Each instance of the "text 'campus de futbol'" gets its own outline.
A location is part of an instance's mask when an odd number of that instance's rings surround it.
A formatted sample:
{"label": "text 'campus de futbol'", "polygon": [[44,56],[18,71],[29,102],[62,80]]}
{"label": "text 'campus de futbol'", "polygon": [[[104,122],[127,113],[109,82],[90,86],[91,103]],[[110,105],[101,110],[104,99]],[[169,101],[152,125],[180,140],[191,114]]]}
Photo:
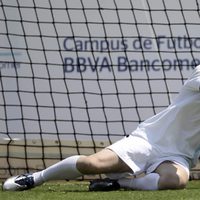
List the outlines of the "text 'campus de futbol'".
{"label": "text 'campus de futbol'", "polygon": [[[198,58],[194,58],[192,55],[184,57],[185,52],[190,52],[192,48],[192,50],[196,51],[200,50],[200,38],[189,38],[185,36],[179,37],[171,38],[164,36],[159,36],[155,38],[135,38],[119,39],[115,38],[107,39],[102,39],[98,38],[94,39],[76,39],[69,37],[65,38],[63,42],[64,51],[69,53],[64,59],[64,72],[68,73],[75,72],[84,72],[89,71],[93,72],[100,71],[98,72],[106,71],[111,72],[113,67],[120,72],[124,72],[128,70],[133,72],[136,71],[150,70],[154,71],[167,70],[178,70],[182,69],[189,70],[199,64],[200,64],[200,60]],[[169,58],[162,58],[163,53],[169,54]],[[146,53],[151,54],[151,59],[146,58]],[[113,54],[118,53],[118,55],[113,58]],[[136,55],[140,54],[140,58],[136,58]],[[74,56],[69,56],[72,51]],[[181,58],[179,58],[179,54],[182,54]],[[119,55],[120,51],[122,55]]]}

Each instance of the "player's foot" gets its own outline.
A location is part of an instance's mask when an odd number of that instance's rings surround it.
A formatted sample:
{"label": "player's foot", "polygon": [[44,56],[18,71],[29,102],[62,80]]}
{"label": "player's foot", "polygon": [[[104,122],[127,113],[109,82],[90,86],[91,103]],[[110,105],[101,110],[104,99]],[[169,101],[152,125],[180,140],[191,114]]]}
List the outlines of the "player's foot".
{"label": "player's foot", "polygon": [[34,187],[34,180],[32,174],[24,174],[22,175],[16,176],[9,178],[4,182],[2,187],[4,191],[20,191],[30,189]]}
{"label": "player's foot", "polygon": [[120,186],[118,182],[116,181],[118,180],[112,180],[108,178],[104,179],[99,179],[93,180],[90,182],[89,189],[91,191],[111,191],[120,189]]}

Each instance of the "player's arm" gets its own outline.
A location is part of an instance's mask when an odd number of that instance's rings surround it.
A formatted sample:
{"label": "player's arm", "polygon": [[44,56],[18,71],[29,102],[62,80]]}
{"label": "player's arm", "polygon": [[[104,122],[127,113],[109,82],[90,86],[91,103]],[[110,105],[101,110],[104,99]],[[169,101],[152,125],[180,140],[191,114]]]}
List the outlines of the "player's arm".
{"label": "player's arm", "polygon": [[200,92],[200,65],[196,67],[191,75],[185,83],[185,87],[186,87],[191,90],[198,91]]}

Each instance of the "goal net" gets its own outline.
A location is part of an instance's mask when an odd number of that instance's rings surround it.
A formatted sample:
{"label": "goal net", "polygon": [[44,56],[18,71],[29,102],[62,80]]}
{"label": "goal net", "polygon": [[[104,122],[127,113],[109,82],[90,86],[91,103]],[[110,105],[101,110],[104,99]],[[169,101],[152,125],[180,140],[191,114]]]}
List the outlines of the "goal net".
{"label": "goal net", "polygon": [[[42,169],[66,157],[76,154],[83,154],[87,155],[95,152],[131,133],[140,122],[164,109],[178,93],[181,86],[196,65],[200,64],[199,52],[200,46],[199,28],[200,24],[200,13],[198,0],[61,0],[0,0],[0,164],[0,178],[4,179],[11,175]],[[194,177],[198,176],[197,171]]]}

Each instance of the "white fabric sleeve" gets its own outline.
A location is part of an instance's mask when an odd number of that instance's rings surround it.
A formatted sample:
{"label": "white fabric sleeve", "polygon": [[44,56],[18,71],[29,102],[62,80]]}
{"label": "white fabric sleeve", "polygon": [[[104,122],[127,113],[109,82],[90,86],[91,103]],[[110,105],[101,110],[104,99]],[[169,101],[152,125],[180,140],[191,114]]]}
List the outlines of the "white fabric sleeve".
{"label": "white fabric sleeve", "polygon": [[185,83],[184,85],[190,90],[191,90],[195,91],[200,92],[200,65],[196,67],[191,75]]}

